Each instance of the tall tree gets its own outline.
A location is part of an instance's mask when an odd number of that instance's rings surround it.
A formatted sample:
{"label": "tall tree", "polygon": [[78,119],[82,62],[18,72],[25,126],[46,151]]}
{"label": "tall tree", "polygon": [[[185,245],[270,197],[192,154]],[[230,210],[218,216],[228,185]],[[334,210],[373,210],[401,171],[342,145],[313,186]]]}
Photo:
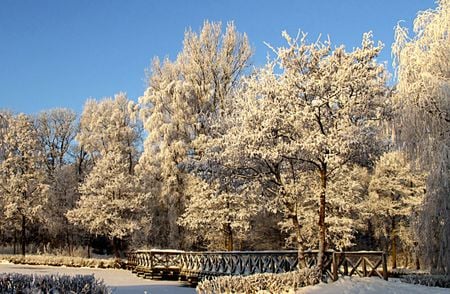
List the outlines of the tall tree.
{"label": "tall tree", "polygon": [[433,271],[446,274],[450,273],[450,165],[450,62],[450,0],[440,0],[436,9],[420,12],[414,22],[414,34],[410,38],[406,29],[398,26],[396,30],[396,40],[393,46],[393,51],[397,67],[397,81],[395,97],[398,119],[394,127],[396,131],[396,138],[400,146],[405,146],[408,153],[413,159],[419,159],[421,165],[428,172],[427,191],[420,222],[421,227],[420,238],[428,241],[423,243],[423,252],[426,260]]}
{"label": "tall tree", "polygon": [[179,219],[179,223],[183,226],[189,229],[190,233],[194,238],[200,236],[208,242],[208,248],[212,250],[222,250],[233,251],[236,243],[242,242],[250,229],[250,224],[252,219],[260,210],[259,206],[262,204],[256,196],[257,192],[252,189],[256,186],[249,187],[236,183],[237,188],[233,188],[229,187],[230,192],[226,192],[223,181],[229,183],[234,181],[223,176],[221,179],[213,179],[213,182],[208,182],[197,177],[190,184],[190,193],[192,195],[184,213]]}
{"label": "tall tree", "polygon": [[45,163],[42,159],[40,146],[35,128],[31,119],[22,113],[18,115],[8,117],[7,126],[2,142],[2,148],[5,152],[5,157],[0,166],[1,171],[0,178],[0,189],[4,204],[3,209],[3,213],[5,217],[13,222],[16,227],[20,228],[21,236],[21,251],[24,256],[26,252],[27,238],[27,230],[30,225],[37,222],[42,219],[43,209],[48,199],[48,186],[46,183],[46,175],[43,167]]}
{"label": "tall tree", "polygon": [[138,170],[143,178],[152,182],[144,185],[149,187],[155,195],[159,195],[161,203],[160,211],[167,211],[165,217],[168,224],[167,231],[162,233],[161,239],[166,235],[168,240],[164,246],[183,247],[183,238],[181,228],[177,223],[177,219],[183,212],[186,201],[188,197],[185,192],[187,171],[185,167],[186,163],[191,157],[199,155],[193,143],[202,133],[206,135],[210,132],[208,122],[223,109],[223,103],[234,87],[239,77],[247,66],[251,54],[251,50],[246,36],[238,33],[233,24],[227,24],[226,32],[222,33],[221,24],[205,22],[199,34],[189,29],[185,34],[183,48],[174,62],[166,60],[162,63],[156,59],[153,65],[152,74],[149,80],[149,86],[140,102],[146,113],[144,125],[149,134],[144,146],[144,153],[140,161]]}
{"label": "tall tree", "polygon": [[364,172],[356,166],[368,166],[379,153],[378,132],[378,120],[382,117],[386,93],[386,76],[384,67],[376,63],[375,59],[381,49],[382,45],[375,46],[370,33],[364,35],[361,47],[347,53],[342,46],[332,50],[330,42],[307,44],[305,34],[295,41],[285,34],[289,46],[276,49],[277,61],[282,73],[275,74],[275,63],[271,63],[258,74],[247,80],[242,88],[243,104],[238,106],[238,114],[233,118],[236,122],[224,137],[224,156],[231,158],[251,158],[251,162],[238,159],[247,173],[259,179],[266,177],[265,190],[277,196],[279,207],[283,207],[285,216],[291,219],[294,227],[299,228],[297,238],[301,244],[306,227],[312,228],[308,219],[314,219],[319,249],[318,266],[322,269],[328,236],[340,236],[342,243],[334,243],[333,247],[343,247],[350,245],[355,224],[350,216],[357,207],[356,203],[361,202],[363,193],[355,191],[362,190],[357,184]]}
{"label": "tall tree", "polygon": [[139,123],[134,120],[135,109],[133,103],[127,99],[124,94],[117,94],[114,99],[109,98],[98,102],[91,100],[86,103],[81,119],[80,131],[77,137],[78,141],[95,160],[95,165],[79,188],[81,196],[75,208],[66,213],[69,221],[85,229],[91,234],[109,237],[117,255],[123,241],[130,237],[132,233],[142,225],[148,199],[143,195],[136,193],[135,186],[134,168],[139,154],[138,148],[141,137]]}
{"label": "tall tree", "polygon": [[385,249],[391,248],[392,268],[397,268],[397,249],[403,247],[404,251],[410,250],[414,252],[417,259],[417,253],[414,244],[418,244],[417,233],[413,225],[421,209],[425,191],[425,175],[414,170],[412,165],[408,161],[405,155],[399,151],[395,151],[384,154],[377,162],[370,182],[369,191],[370,207],[374,216],[372,221],[375,227],[375,233],[386,240],[387,245]]}
{"label": "tall tree", "polygon": [[45,227],[49,234],[50,239],[49,243],[54,246],[60,246],[66,244],[70,254],[75,229],[68,221],[65,215],[69,209],[72,209],[79,197],[78,190],[78,177],[71,152],[78,126],[76,115],[72,110],[60,108],[56,108],[39,113],[35,120],[38,138],[44,152],[45,159],[50,188],[49,198],[49,204],[46,208]]}
{"label": "tall tree", "polygon": [[377,121],[382,113],[383,100],[386,95],[386,76],[384,67],[376,63],[376,57],[382,49],[382,45],[375,46],[370,33],[365,33],[363,38],[361,47],[347,53],[342,46],[332,50],[330,42],[306,44],[304,34],[299,43],[286,35],[289,47],[276,50],[284,71],[281,83],[285,91],[283,97],[297,111],[297,115],[286,118],[286,123],[290,125],[295,132],[297,147],[291,156],[295,160],[307,164],[316,177],[318,189],[317,194],[319,201],[318,226],[318,236],[319,246],[318,267],[322,269],[326,247],[327,224],[326,217],[327,196],[330,190],[329,183],[343,172],[343,169],[353,163],[360,163],[370,157],[370,153],[376,145]]}
{"label": "tall tree", "polygon": [[70,149],[72,141],[75,137],[77,128],[76,115],[72,110],[66,109],[58,108],[39,113],[36,118],[35,122],[39,140],[45,151],[45,153],[48,170],[51,171],[58,167],[63,166],[67,161],[67,155]]}

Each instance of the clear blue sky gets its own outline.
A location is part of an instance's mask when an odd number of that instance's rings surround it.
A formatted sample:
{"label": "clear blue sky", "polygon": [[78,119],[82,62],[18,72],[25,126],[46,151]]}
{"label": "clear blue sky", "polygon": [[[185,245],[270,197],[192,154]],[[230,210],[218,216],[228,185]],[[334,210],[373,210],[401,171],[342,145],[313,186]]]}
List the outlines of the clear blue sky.
{"label": "clear blue sky", "polygon": [[184,31],[188,26],[198,31],[205,19],[224,22],[234,21],[239,31],[247,33],[255,51],[252,63],[257,66],[264,64],[269,49],[264,45],[264,41],[277,46],[284,44],[280,34],[283,29],[294,35],[299,29],[308,32],[311,40],[315,40],[320,32],[324,37],[329,34],[334,45],[345,44],[349,49],[360,44],[363,32],[373,30],[375,40],[381,40],[386,46],[379,60],[390,62],[390,46],[393,40],[393,28],[400,19],[410,26],[418,10],[436,7],[435,0],[250,0],[164,0],[0,0],[0,109],[6,108],[15,112],[36,113],[42,110],[57,107],[68,107],[80,113],[86,99],[91,97],[99,99],[121,91],[126,92],[130,98],[136,100],[145,90],[145,72],[154,56],[174,58],[181,48]]}

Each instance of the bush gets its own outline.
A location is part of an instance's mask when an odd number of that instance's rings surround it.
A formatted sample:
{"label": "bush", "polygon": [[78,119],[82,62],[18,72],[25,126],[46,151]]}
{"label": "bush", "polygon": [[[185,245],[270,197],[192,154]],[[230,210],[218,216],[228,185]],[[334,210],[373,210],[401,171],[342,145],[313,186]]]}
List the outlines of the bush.
{"label": "bush", "polygon": [[413,284],[417,284],[426,286],[439,287],[446,288],[450,288],[450,278],[449,276],[439,275],[425,275],[421,274],[419,275],[407,275],[400,278],[401,281],[404,282]]}
{"label": "bush", "polygon": [[396,277],[396,278],[409,275],[429,275],[430,273],[429,271],[423,270],[419,270],[403,268],[396,268],[398,269],[393,269],[389,271],[389,277]]}
{"label": "bush", "polygon": [[119,268],[122,266],[120,261],[113,259],[91,259],[79,257],[58,256],[48,255],[28,255],[24,256],[20,255],[0,255],[0,260],[4,260],[12,263],[19,264],[42,265],[57,266],[80,267],[103,268]]}
{"label": "bush", "polygon": [[111,293],[111,290],[104,285],[102,281],[97,281],[93,275],[79,276],[69,276],[49,275],[45,276],[13,274],[0,274],[0,293],[14,294],[17,293],[29,294],[46,293],[52,293],[56,294],[63,293],[86,293],[96,294]]}
{"label": "bush", "polygon": [[302,287],[316,284],[320,282],[320,273],[315,269],[302,269],[302,270],[280,274],[258,274],[247,276],[223,276],[200,282],[197,287],[197,293],[205,294],[210,293],[254,293],[258,292],[279,293],[292,293]]}

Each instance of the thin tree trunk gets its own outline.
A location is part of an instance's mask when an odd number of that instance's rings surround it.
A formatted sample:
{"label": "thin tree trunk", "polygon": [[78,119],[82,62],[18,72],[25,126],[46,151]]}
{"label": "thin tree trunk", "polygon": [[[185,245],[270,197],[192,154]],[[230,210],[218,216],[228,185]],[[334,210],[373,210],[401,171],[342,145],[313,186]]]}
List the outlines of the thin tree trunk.
{"label": "thin tree trunk", "polygon": [[115,237],[113,237],[112,242],[113,249],[114,255],[116,258],[120,258],[120,250],[119,245],[120,239],[119,239]]}
{"label": "thin tree trunk", "polygon": [[24,257],[26,253],[26,220],[25,216],[22,216],[21,234],[21,252]]}
{"label": "thin tree trunk", "polygon": [[319,250],[317,260],[317,266],[320,271],[324,271],[324,260],[326,244],[326,237],[325,214],[326,198],[327,176],[326,164],[320,172],[321,182],[321,191],[319,205],[319,220],[318,224],[319,228]]}
{"label": "thin tree trunk", "polygon": [[228,224],[224,224],[224,234],[225,232],[224,244],[227,251],[233,251],[234,247],[233,244],[234,243],[233,236],[232,228],[230,223],[226,223]]}
{"label": "thin tree trunk", "polygon": [[396,269],[397,267],[397,252],[396,235],[395,224],[395,220],[393,217],[392,222],[391,244],[392,260],[392,269]]}
{"label": "thin tree trunk", "polygon": [[13,240],[14,244],[13,242],[13,250],[14,256],[17,252],[17,248],[16,250],[17,242],[17,231],[16,227],[14,227],[14,231]]}
{"label": "thin tree trunk", "polygon": [[90,249],[91,237],[89,236],[87,247],[87,252],[88,258],[91,258],[91,254],[90,251],[91,251]]}
{"label": "thin tree trunk", "polygon": [[415,266],[416,270],[420,270],[420,262],[417,248],[415,251]]}
{"label": "thin tree trunk", "polygon": [[301,235],[301,226],[298,220],[297,215],[293,215],[292,218],[293,225],[295,229],[298,248],[298,268],[300,269],[305,268],[307,267],[306,260],[304,254],[304,248],[303,241]]}

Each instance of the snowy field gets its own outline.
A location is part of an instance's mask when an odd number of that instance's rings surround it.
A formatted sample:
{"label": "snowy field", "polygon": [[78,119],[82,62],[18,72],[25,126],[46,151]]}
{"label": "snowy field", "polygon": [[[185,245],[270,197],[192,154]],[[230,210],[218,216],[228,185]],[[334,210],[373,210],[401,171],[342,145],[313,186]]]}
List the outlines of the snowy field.
{"label": "snowy field", "polygon": [[322,284],[306,287],[295,293],[298,294],[337,294],[335,293],[344,294],[385,294],[383,293],[392,294],[420,294],[424,293],[429,294],[450,294],[450,289],[445,288],[429,287],[404,283],[401,282],[397,279],[389,279],[389,281],[385,281],[377,278],[364,278],[355,277],[351,278],[344,278],[340,279],[336,282],[327,284]]}
{"label": "snowy field", "polygon": [[113,291],[113,293],[122,294],[142,293],[153,294],[190,294],[195,293],[195,289],[184,285],[176,281],[169,281],[153,280],[140,278],[126,270],[112,269],[73,268],[67,267],[36,266],[32,265],[22,265],[6,263],[0,263],[0,273],[9,273],[32,274],[45,275],[49,274],[72,275],[89,275],[93,274],[98,279],[102,279]]}
{"label": "snowy field", "polygon": [[[21,265],[6,263],[0,263],[0,273],[11,273],[32,274],[45,275],[49,274],[72,275],[89,275],[94,274],[97,279],[102,279],[113,291],[113,293],[122,294],[142,293],[153,294],[188,294],[195,293],[195,289],[184,285],[176,281],[167,281],[143,279],[138,277],[130,272],[125,270],[59,267],[26,265]],[[439,294],[450,293],[450,289],[424,286],[402,283],[397,279],[392,279],[386,281],[376,278],[344,278],[336,282],[327,284],[322,284],[306,287],[296,292],[296,294],[359,294],[389,293],[398,294]]]}

